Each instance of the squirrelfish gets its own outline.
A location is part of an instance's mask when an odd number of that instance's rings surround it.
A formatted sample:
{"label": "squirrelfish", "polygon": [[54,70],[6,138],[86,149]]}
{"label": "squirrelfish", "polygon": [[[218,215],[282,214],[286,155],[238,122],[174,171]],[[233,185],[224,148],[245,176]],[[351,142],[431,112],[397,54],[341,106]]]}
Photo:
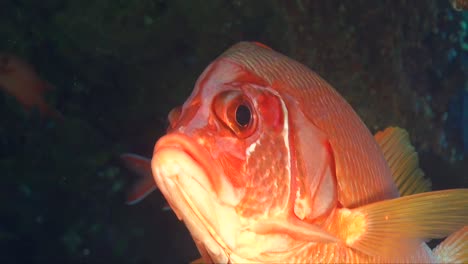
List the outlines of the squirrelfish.
{"label": "squirrelfish", "polygon": [[453,8],[458,11],[468,10],[468,0],[450,0],[450,2]]}
{"label": "squirrelfish", "polygon": [[[373,136],[352,108],[331,85],[305,66],[259,43],[242,42],[230,48],[210,64],[198,79],[191,95],[182,106],[170,112],[168,133],[157,141],[151,163],[154,180],[177,216],[186,224],[204,261],[219,263],[308,263],[328,262],[339,263],[352,262],[357,263],[404,262],[417,263],[468,262],[468,189],[457,189],[429,192],[430,184],[419,167],[416,153],[405,130],[392,126]],[[450,236],[433,251],[424,242],[429,239]]]}
{"label": "squirrelfish", "polygon": [[32,66],[15,55],[0,53],[0,89],[2,89],[9,94],[15,97],[27,112],[36,107],[43,118],[46,116],[52,117],[58,120],[62,120],[63,116],[57,111],[49,106],[46,102],[44,96],[45,93],[53,88],[53,86],[45,80],[41,79]]}

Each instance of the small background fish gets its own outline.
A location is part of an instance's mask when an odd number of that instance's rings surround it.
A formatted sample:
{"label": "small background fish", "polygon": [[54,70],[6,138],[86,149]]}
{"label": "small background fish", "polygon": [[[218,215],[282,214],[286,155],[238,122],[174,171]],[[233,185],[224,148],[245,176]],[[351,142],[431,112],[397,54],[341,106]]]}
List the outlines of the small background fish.
{"label": "small background fish", "polygon": [[53,118],[57,120],[62,120],[63,116],[46,102],[45,98],[46,92],[52,90],[53,86],[38,75],[32,66],[25,61],[14,55],[10,54],[4,54],[0,53],[0,89],[15,98],[28,113],[34,109],[38,110],[41,117],[46,117]]}
{"label": "small background fish", "polygon": [[450,0],[451,3],[454,9],[458,11],[467,10],[468,8],[468,1],[466,0]]}
{"label": "small background fish", "polygon": [[150,0],[118,2],[106,0],[82,1],[0,1],[0,51],[24,57],[56,89],[48,93],[46,99],[67,117],[61,125],[44,122],[37,117],[23,115],[16,99],[0,91],[0,195],[2,199],[0,229],[0,263],[103,263],[186,263],[198,257],[198,253],[186,229],[171,212],[160,211],[166,202],[157,190],[135,206],[125,205],[125,195],[134,177],[130,171],[124,169],[118,157],[121,153],[132,152],[150,158],[155,140],[166,132],[167,112],[187,99],[196,79],[209,62],[231,45],[242,40],[260,41],[314,69],[334,86],[349,101],[373,133],[393,124],[406,128],[419,155],[421,166],[431,180],[435,190],[468,187],[468,164],[462,143],[467,141],[461,111],[463,105],[462,93],[466,88],[468,61],[467,12],[456,12],[447,0],[411,1],[404,0],[310,1],[226,1],[208,0],[202,5],[191,0],[158,1]]}

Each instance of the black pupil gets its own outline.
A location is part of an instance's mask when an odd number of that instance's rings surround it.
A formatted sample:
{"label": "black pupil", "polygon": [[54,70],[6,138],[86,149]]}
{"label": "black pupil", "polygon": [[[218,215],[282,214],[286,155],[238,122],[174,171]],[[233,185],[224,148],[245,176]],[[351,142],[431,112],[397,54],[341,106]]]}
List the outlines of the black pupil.
{"label": "black pupil", "polygon": [[236,121],[238,125],[242,127],[246,127],[250,122],[251,118],[251,112],[249,108],[249,107],[244,104],[242,104],[238,106],[236,110]]}

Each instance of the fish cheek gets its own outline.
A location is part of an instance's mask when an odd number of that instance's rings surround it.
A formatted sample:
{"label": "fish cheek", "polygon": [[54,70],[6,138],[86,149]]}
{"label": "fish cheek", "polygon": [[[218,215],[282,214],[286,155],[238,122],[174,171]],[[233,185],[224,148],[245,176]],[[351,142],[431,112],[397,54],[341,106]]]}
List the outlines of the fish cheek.
{"label": "fish cheek", "polygon": [[270,132],[265,132],[253,146],[253,150],[247,158],[244,172],[248,177],[245,187],[245,193],[243,198],[240,202],[236,209],[239,214],[245,217],[253,217],[263,215],[271,215],[282,212],[289,195],[289,170],[287,165],[289,161],[287,155],[288,149],[277,136]]}
{"label": "fish cheek", "polygon": [[290,190],[290,163],[287,129],[285,132],[286,112],[280,97],[265,91],[262,95],[257,96],[255,106],[259,117],[258,136],[257,140],[248,146],[246,152],[246,160],[244,170],[245,175],[248,176],[245,187],[245,195],[239,204],[236,209],[239,214],[245,217],[254,217],[274,215],[282,213],[288,202]]}
{"label": "fish cheek", "polygon": [[222,168],[225,175],[234,188],[242,188],[246,183],[246,178],[244,173],[242,173],[242,169],[244,165],[245,159],[244,153],[242,151],[244,144],[230,137],[215,137],[215,143],[216,149],[211,149],[211,153],[214,159],[219,165]]}

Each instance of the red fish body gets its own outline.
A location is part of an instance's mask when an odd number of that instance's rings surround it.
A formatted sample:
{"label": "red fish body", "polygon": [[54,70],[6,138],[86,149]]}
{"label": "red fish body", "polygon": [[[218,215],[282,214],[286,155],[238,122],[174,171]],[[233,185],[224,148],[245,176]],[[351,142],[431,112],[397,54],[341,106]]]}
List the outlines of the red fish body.
{"label": "red fish body", "polygon": [[[178,217],[185,222],[204,260],[217,263],[274,262],[433,262],[461,260],[452,256],[449,247],[455,245],[467,250],[466,226],[468,219],[468,191],[464,189],[419,193],[428,189],[407,135],[402,129],[390,128],[373,136],[347,102],[326,82],[305,66],[260,44],[243,42],[232,47],[210,64],[199,78],[192,94],[183,105],[169,113],[170,125],[167,135],[157,141],[152,160],[152,172],[157,185]],[[433,253],[423,239],[444,237],[457,230],[450,240]]]}
{"label": "red fish body", "polygon": [[33,108],[37,108],[42,116],[49,116],[58,119],[63,119],[60,113],[50,107],[46,102],[44,98],[44,93],[53,87],[46,81],[40,78],[35,71],[29,64],[17,57],[12,55],[0,53],[0,88],[9,94],[15,97],[25,110],[29,111]]}

